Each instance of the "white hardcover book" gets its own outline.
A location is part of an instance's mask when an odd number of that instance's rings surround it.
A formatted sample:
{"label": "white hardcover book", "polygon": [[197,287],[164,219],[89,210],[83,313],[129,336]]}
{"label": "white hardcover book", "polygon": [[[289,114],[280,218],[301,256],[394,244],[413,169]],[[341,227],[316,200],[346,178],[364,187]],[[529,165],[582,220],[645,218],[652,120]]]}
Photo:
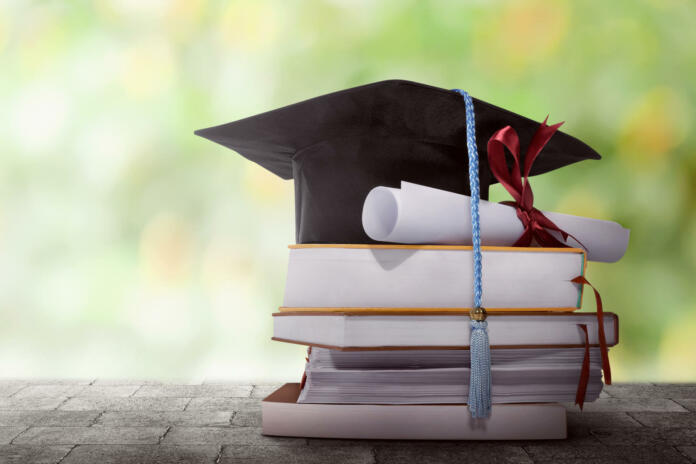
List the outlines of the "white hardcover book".
{"label": "white hardcover book", "polygon": [[465,440],[523,440],[566,439],[566,410],[562,405],[553,403],[518,404],[493,404],[490,419],[472,419],[467,406],[446,404],[420,405],[326,404],[304,404],[296,402],[300,391],[299,384],[285,384],[262,401],[262,430],[264,435],[324,438],[357,439]]}
{"label": "white hardcover book", "polygon": [[[273,314],[275,340],[338,349],[392,347],[434,347],[465,348],[469,346],[470,334],[470,319],[467,313],[443,313],[437,314],[414,312],[406,314],[400,313],[328,312],[322,313],[311,311],[307,312],[282,312]],[[593,313],[519,313],[493,314],[487,317],[489,338],[491,347],[585,347],[585,335],[579,324],[587,325],[589,344],[595,346],[599,344],[597,315]],[[612,313],[604,313],[604,329],[607,345],[612,346],[618,343],[618,317]]]}
{"label": "white hardcover book", "polygon": [[[471,247],[458,246],[356,245],[291,245],[283,307],[291,308],[333,307],[342,308],[469,308],[473,300],[472,291],[473,269]],[[483,285],[484,305],[489,311],[519,309],[543,309],[572,310],[581,306],[582,287],[570,280],[584,274],[585,256],[582,250],[572,249],[483,247]]]}

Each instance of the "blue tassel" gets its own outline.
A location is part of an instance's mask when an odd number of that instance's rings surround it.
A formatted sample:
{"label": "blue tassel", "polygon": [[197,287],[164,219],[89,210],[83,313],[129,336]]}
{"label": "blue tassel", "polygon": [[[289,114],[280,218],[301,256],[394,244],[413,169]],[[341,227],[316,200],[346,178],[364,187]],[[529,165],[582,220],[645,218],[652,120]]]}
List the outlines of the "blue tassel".
{"label": "blue tassel", "polygon": [[487,330],[487,322],[472,320],[471,325],[470,350],[471,362],[469,394],[469,409],[473,418],[485,418],[490,416],[491,410],[491,378],[490,374],[491,362],[489,340]]}
{"label": "blue tassel", "polygon": [[475,129],[475,119],[473,101],[468,93],[458,89],[453,89],[463,97],[465,104],[467,146],[469,165],[469,178],[471,197],[471,211],[474,276],[474,301],[471,317],[470,353],[471,361],[469,393],[469,409],[473,418],[485,418],[490,416],[491,410],[491,376],[490,345],[487,331],[486,312],[482,305],[482,262],[480,228],[479,203],[480,194],[478,158]]}

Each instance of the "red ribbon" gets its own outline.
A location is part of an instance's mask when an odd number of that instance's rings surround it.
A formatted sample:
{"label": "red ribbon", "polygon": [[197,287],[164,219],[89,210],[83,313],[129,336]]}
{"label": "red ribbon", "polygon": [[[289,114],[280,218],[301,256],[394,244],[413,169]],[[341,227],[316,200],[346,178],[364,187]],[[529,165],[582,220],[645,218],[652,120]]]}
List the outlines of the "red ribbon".
{"label": "red ribbon", "polygon": [[575,404],[579,406],[580,410],[583,409],[587,386],[589,381],[590,367],[590,361],[589,340],[587,326],[586,324],[578,324],[584,333],[585,346],[582,366],[576,394]]}
{"label": "red ribbon", "polygon": [[596,301],[596,312],[598,324],[598,338],[601,355],[602,364],[602,368],[604,375],[604,380],[607,385],[611,385],[611,370],[609,361],[608,352],[604,327],[603,306],[600,294],[592,284],[583,276],[579,276],[571,280],[571,282],[583,285],[588,285],[593,289]]}
{"label": "red ribbon", "polygon": [[[520,170],[520,147],[518,134],[511,126],[507,126],[497,131],[488,141],[487,150],[490,169],[496,178],[511,195],[515,201],[501,202],[515,207],[518,216],[524,227],[524,231],[513,246],[529,246],[534,238],[541,247],[569,247],[565,243],[560,241],[548,231],[554,231],[560,234],[565,242],[569,236],[582,245],[576,238],[562,230],[539,210],[533,206],[534,196],[528,179],[533,163],[543,148],[563,122],[550,126],[546,125],[547,117],[537,130],[534,135],[526,153],[523,170]],[[508,149],[512,155],[514,162],[512,170],[508,170],[504,148]]]}
{"label": "red ribbon", "polygon": [[[306,367],[303,372],[300,384],[300,390],[303,390],[307,380]],[[307,351],[307,355],[305,359],[308,364],[309,362],[309,356],[311,355],[312,347],[310,346]]]}

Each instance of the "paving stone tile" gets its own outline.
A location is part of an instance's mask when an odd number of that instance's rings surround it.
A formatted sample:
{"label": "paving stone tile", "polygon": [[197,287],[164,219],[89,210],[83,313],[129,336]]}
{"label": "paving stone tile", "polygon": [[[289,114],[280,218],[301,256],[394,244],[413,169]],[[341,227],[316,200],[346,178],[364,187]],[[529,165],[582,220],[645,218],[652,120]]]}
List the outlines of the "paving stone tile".
{"label": "paving stone tile", "polygon": [[673,400],[685,408],[693,412],[696,412],[696,399],[675,399],[677,400]]}
{"label": "paving stone tile", "polygon": [[[636,427],[641,427],[641,423],[637,421],[627,413],[623,412],[567,412],[567,422],[569,428],[581,427],[594,428],[613,428]],[[678,415],[683,413],[674,413]]]}
{"label": "paving stone tile", "polygon": [[603,444],[614,446],[619,445],[664,447],[665,446],[677,446],[696,445],[696,429],[678,428],[666,429],[642,427],[638,429],[596,429],[592,430],[592,434]]}
{"label": "paving stone tile", "polygon": [[0,397],[8,397],[13,395],[26,386],[26,384],[22,383],[0,382]]}
{"label": "paving stone tile", "polygon": [[44,398],[67,397],[74,396],[86,387],[82,385],[74,385],[70,384],[66,385],[58,384],[53,384],[51,385],[28,385],[13,395],[13,398]]}
{"label": "paving stone tile", "polygon": [[167,427],[119,427],[93,426],[91,427],[32,427],[15,439],[13,443],[22,444],[52,445],[63,444],[157,444],[166,431]]}
{"label": "paving stone tile", "polygon": [[138,379],[111,379],[107,378],[105,379],[98,379],[93,382],[92,385],[97,386],[131,386],[154,385],[161,385],[165,383],[161,381],[156,380]]}
{"label": "paving stone tile", "polygon": [[682,447],[677,447],[677,448],[681,453],[692,461],[696,462],[696,446],[680,446]]}
{"label": "paving stone tile", "polygon": [[668,464],[689,462],[681,454],[671,447],[659,447],[655,448],[630,446],[567,446],[561,441],[552,443],[546,443],[526,446],[525,450],[535,463],[548,464],[554,463],[575,464],[603,463]]}
{"label": "paving stone tile", "polygon": [[209,397],[227,398],[229,397],[236,398],[248,398],[253,387],[251,386],[227,385],[144,385],[134,395],[134,397]]}
{"label": "paving stone tile", "polygon": [[475,442],[461,443],[456,445],[431,442],[414,446],[400,446],[396,444],[392,446],[376,446],[376,461],[381,464],[400,464],[412,462],[422,464],[433,464],[447,462],[474,462],[478,464],[495,463],[529,463],[533,462],[522,447],[500,443],[479,443]]}
{"label": "paving stone tile", "polygon": [[[687,410],[676,402],[670,399],[656,398],[607,398],[584,404],[584,412],[683,412]],[[577,407],[570,403],[564,403],[564,405],[569,412],[579,412]]]}
{"label": "paving stone tile", "polygon": [[261,409],[251,411],[243,411],[235,412],[233,417],[230,423],[235,426],[246,427],[262,427],[262,418]]}
{"label": "paving stone tile", "polygon": [[121,398],[79,397],[70,399],[60,406],[59,410],[97,410],[118,411],[137,410],[164,411],[183,410],[189,402],[191,398],[149,398],[145,397],[137,398],[133,397]]}
{"label": "paving stone tile", "polygon": [[10,397],[8,398],[0,398],[0,410],[50,410],[55,409],[67,399],[66,397],[43,397],[21,398]]}
{"label": "paving stone tile", "polygon": [[281,384],[274,384],[272,385],[256,385],[254,386],[250,396],[253,398],[263,399],[275,391],[283,385]]}
{"label": "paving stone tile", "polygon": [[61,396],[66,397],[127,397],[132,395],[141,386],[121,386],[61,385],[30,385],[20,390],[13,396],[14,398],[55,397]]}
{"label": "paving stone tile", "polygon": [[680,399],[682,398],[691,399],[696,399],[696,384],[659,384],[653,385],[649,384],[628,383],[622,384],[607,385],[603,388],[611,397],[618,398],[657,398]]}
{"label": "paving stone tile", "polygon": [[4,445],[9,443],[22,432],[27,429],[27,427],[21,426],[2,426],[0,429],[0,444]]}
{"label": "paving stone tile", "polygon": [[203,397],[199,398],[193,398],[186,408],[188,410],[218,410],[241,411],[256,411],[261,409],[261,401],[257,399],[243,398],[216,398]]}
{"label": "paving stone tile", "polygon": [[53,410],[49,411],[0,411],[0,426],[12,426],[16,425],[35,426],[90,426],[99,415],[100,411],[66,411]]}
{"label": "paving stone tile", "polygon": [[97,385],[99,386],[91,385],[85,387],[74,395],[77,397],[106,397],[111,398],[128,397],[134,394],[141,386],[127,385],[113,386]]}
{"label": "paving stone tile", "polygon": [[229,464],[241,462],[245,464],[266,464],[289,464],[293,463],[312,464],[321,464],[329,462],[337,464],[371,464],[375,462],[372,450],[368,442],[363,442],[363,444],[337,448],[312,448],[305,446],[246,446],[232,445],[224,446],[221,458],[220,464]]}
{"label": "paving stone tile", "polygon": [[538,440],[516,441],[508,441],[507,444],[525,447],[531,445],[535,445],[539,444],[546,445],[552,445],[555,443],[562,442],[564,446],[573,447],[600,446],[601,444],[599,440],[591,433],[591,429],[587,425],[581,424],[577,425],[573,424],[569,424],[567,428],[567,438],[562,440]]}
{"label": "paving stone tile", "polygon": [[260,428],[248,427],[233,427],[229,428],[207,427],[172,427],[165,437],[162,443],[169,444],[176,444],[180,445],[189,444],[201,444],[264,445],[268,446],[279,445],[287,446],[292,445],[305,446],[307,442],[305,438],[271,437],[262,435]]}
{"label": "paving stone tile", "polygon": [[92,383],[95,379],[85,379],[63,378],[17,378],[13,379],[6,379],[5,381],[28,384],[33,385],[88,385]]}
{"label": "paving stone tile", "polygon": [[229,426],[233,413],[230,411],[213,411],[200,410],[196,411],[136,411],[106,412],[100,416],[97,423],[101,425],[118,426],[204,426]]}
{"label": "paving stone tile", "polygon": [[7,464],[56,464],[72,449],[72,445],[52,446],[16,445],[2,445],[0,448],[0,463]]}
{"label": "paving stone tile", "polygon": [[197,464],[214,463],[220,447],[214,446],[187,446],[183,447],[175,446],[145,445],[78,445],[60,464],[91,464],[95,463],[104,464]]}
{"label": "paving stone tile", "polygon": [[678,413],[664,412],[666,413],[654,412],[638,412],[629,414],[644,426],[648,427],[669,428],[692,428],[696,429],[696,413],[690,412]]}

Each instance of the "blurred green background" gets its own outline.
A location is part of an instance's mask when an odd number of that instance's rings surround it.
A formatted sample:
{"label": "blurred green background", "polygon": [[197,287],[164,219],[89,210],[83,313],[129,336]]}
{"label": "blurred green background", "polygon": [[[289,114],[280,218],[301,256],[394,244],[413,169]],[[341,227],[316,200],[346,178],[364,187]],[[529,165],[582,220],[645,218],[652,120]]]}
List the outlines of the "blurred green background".
{"label": "blurred green background", "polygon": [[[659,381],[696,380],[696,138],[692,130],[696,97],[696,5],[689,0],[545,2],[471,1],[297,1],[103,0],[99,1],[3,1],[0,10],[0,376],[198,378],[268,381],[298,380],[305,360],[302,347],[271,342],[271,314],[282,300],[288,244],[294,240],[293,186],[228,150],[192,135],[194,129],[227,122],[331,91],[389,78],[403,78],[446,88],[462,87],[480,98],[539,120],[566,121],[564,130],[590,143],[605,159],[571,166],[532,180],[538,208],[617,221],[633,230],[626,258],[615,264],[590,263],[588,276],[601,291],[607,308],[621,316],[621,343],[611,354],[616,380]],[[508,199],[498,186],[491,192],[494,200]],[[592,297],[586,296],[584,310],[593,310]]]}

